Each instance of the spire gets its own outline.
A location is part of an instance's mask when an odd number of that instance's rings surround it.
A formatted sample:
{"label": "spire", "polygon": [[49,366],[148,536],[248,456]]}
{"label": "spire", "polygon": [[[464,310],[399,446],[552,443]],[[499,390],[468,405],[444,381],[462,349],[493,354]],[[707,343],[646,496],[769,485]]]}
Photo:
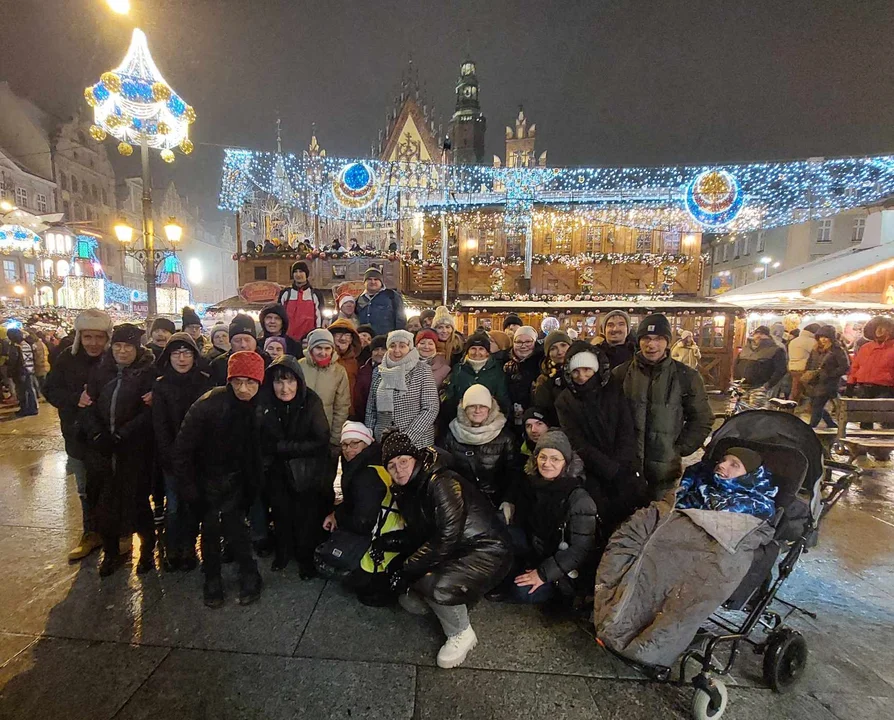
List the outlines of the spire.
{"label": "spire", "polygon": [[282,153],[282,148],[281,125],[281,119],[277,118],[276,124],[277,142],[277,153]]}

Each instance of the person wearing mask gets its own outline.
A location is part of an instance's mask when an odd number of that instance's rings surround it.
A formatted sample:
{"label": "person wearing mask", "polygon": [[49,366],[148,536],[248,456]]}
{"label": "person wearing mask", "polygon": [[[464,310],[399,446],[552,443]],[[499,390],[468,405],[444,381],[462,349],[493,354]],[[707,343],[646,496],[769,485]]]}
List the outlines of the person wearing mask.
{"label": "person wearing mask", "polygon": [[431,324],[438,337],[437,346],[438,351],[452,367],[461,361],[463,356],[463,339],[456,331],[454,318],[445,306],[440,306],[436,310]]}
{"label": "person wearing mask", "polygon": [[258,316],[262,330],[262,343],[271,337],[284,337],[286,341],[286,353],[300,359],[302,356],[301,343],[289,335],[289,318],[285,308],[278,302],[265,307]]}
{"label": "person wearing mask", "polygon": [[94,514],[94,495],[87,490],[87,473],[84,461],[86,451],[85,440],[78,421],[79,410],[88,407],[93,402],[86,390],[91,371],[98,365],[109,346],[112,333],[112,320],[105,312],[95,309],[88,309],[81,312],[74,321],[75,335],[72,345],[59,353],[57,361],[53,364],[44,387],[44,393],[48,402],[57,409],[67,457],[67,474],[74,474],[82,513],[82,533],[77,545],[69,553],[68,562],[76,562],[82,560],[101,547],[102,542],[97,529]]}
{"label": "person wearing mask", "polygon": [[766,406],[771,389],[776,387],[787,371],[786,350],[774,341],[767,326],[759,326],[754,331],[751,338],[741,350],[735,364],[734,378],[744,380],[745,395],[743,399],[747,404],[757,408],[762,408]]}
{"label": "person wearing mask", "polygon": [[697,451],[712,428],[714,420],[702,379],[698,372],[671,358],[668,351],[672,336],[669,322],[663,314],[654,314],[643,318],[637,329],[639,349],[632,359],[613,369],[612,374],[621,384],[633,417],[636,447],[636,464],[633,469],[646,479],[652,499],[662,499],[676,484],[682,472],[682,458]]}
{"label": "person wearing mask", "polygon": [[537,443],[540,439],[550,428],[547,413],[542,409],[536,406],[532,406],[527,409],[522,416],[524,433],[522,442],[520,452],[524,458],[532,456]]}
{"label": "person wearing mask", "polygon": [[360,325],[356,328],[361,342],[361,351],[358,357],[358,362],[361,367],[370,359],[371,351],[370,346],[375,335],[371,326],[367,324],[365,325]]}
{"label": "person wearing mask", "polygon": [[345,319],[338,319],[330,325],[328,329],[332,335],[339,364],[344,368],[348,376],[351,401],[350,415],[354,412],[353,401],[353,395],[360,367],[359,358],[362,347],[359,335],[350,321]]}
{"label": "person wearing mask", "polygon": [[17,418],[37,415],[39,411],[37,397],[33,378],[35,367],[33,348],[26,340],[20,328],[10,328],[7,334],[9,342],[9,351],[7,367],[9,377],[14,383],[20,409],[16,414]]}
{"label": "person wearing mask", "polygon": [[387,351],[387,336],[375,336],[368,348],[370,352],[367,360],[360,368],[354,390],[353,399],[354,412],[352,419],[359,422],[365,421],[366,413],[374,371],[381,363]]}
{"label": "person wearing mask", "polygon": [[[884,316],[876,316],[866,323],[863,329],[863,335],[866,341],[855,354],[847,382],[849,393],[858,398],[894,398],[894,319]],[[861,428],[868,429],[872,428],[872,423],[861,423]]]}
{"label": "person wearing mask", "polygon": [[582,604],[586,595],[591,594],[603,540],[599,515],[596,504],[585,488],[586,478],[583,462],[574,452],[567,436],[561,430],[550,430],[541,437],[527,463],[524,476],[517,493],[517,504],[513,507],[511,532],[515,554],[515,568],[497,590],[487,595],[490,600],[527,604],[543,604],[560,597],[572,604]]}
{"label": "person wearing mask", "polygon": [[270,357],[271,362],[277,358],[287,354],[288,338],[281,336],[271,336],[266,339],[264,343],[264,352]]}
{"label": "person wearing mask", "polygon": [[365,290],[357,300],[356,307],[357,318],[360,323],[371,325],[376,335],[387,334],[394,330],[403,329],[406,323],[406,317],[402,295],[397,290],[386,288],[384,284],[384,276],[379,268],[371,267],[364,273]]}
{"label": "person wearing mask", "polygon": [[230,345],[230,350],[212,361],[210,365],[210,374],[216,386],[223,386],[228,383],[227,378],[229,358],[234,354],[241,351],[256,352],[262,359],[265,365],[269,364],[269,358],[258,345],[256,324],[253,318],[244,314],[237,314],[230,323],[228,330]]}
{"label": "person wearing mask", "polygon": [[810,427],[816,428],[821,420],[825,421],[827,428],[838,428],[837,424],[826,409],[826,404],[838,397],[841,379],[848,373],[850,364],[846,353],[839,343],[835,328],[830,325],[823,325],[815,333],[815,349],[811,352],[807,364],[807,370],[803,373],[802,380],[811,403]]}
{"label": "person wearing mask", "polygon": [[694,336],[692,332],[684,329],[680,333],[680,339],[673,346],[671,352],[671,357],[693,369],[697,370],[701,357],[700,349],[694,340]]}
{"label": "person wearing mask", "polygon": [[524,324],[518,315],[514,313],[510,313],[504,318],[502,326],[504,332],[512,338],[517,329],[523,326]]}
{"label": "person wearing mask", "polygon": [[607,357],[612,368],[617,366],[631,359],[636,351],[636,343],[631,330],[630,315],[620,310],[612,310],[606,314],[602,321],[601,335],[596,338],[593,344],[599,345]]}
{"label": "person wearing mask", "polygon": [[422,329],[415,335],[415,345],[420,357],[428,363],[431,368],[436,386],[440,389],[444,382],[450,374],[451,370],[450,366],[442,355],[438,354],[437,349],[437,335],[432,329]]}
{"label": "person wearing mask", "polygon": [[340,449],[340,430],[349,415],[352,401],[350,390],[350,383],[346,370],[337,361],[334,339],[329,330],[321,328],[313,331],[307,336],[308,342],[307,354],[299,362],[307,388],[318,395],[323,406],[330,432],[329,455],[324,480],[331,484],[335,477]]}
{"label": "person wearing mask", "polygon": [[597,504],[608,535],[638,508],[649,502],[646,481],[636,471],[636,454],[634,422],[620,382],[612,376],[608,358],[601,349],[583,341],[576,341],[568,351],[564,368],[567,386],[556,400],[556,410],[560,426],[584,464],[586,472],[586,489]]}
{"label": "person wearing mask", "polygon": [[155,534],[153,514],[149,502],[153,470],[154,447],[151,409],[145,398],[152,390],[156,372],[153,352],[140,344],[144,331],[138,326],[126,323],[115,326],[111,339],[111,347],[90,375],[86,391],[90,402],[79,411],[79,419],[88,442],[85,460],[88,476],[87,487],[94,495],[97,528],[102,538],[103,558],[98,571],[101,576],[109,576],[122,564],[123,558],[119,553],[119,538],[138,533],[141,541],[137,573],[142,574],[154,569]]}
{"label": "person wearing mask", "polygon": [[465,391],[474,384],[484,385],[492,393],[504,415],[510,413],[511,404],[506,377],[503,371],[503,363],[498,363],[491,353],[491,339],[483,329],[479,329],[466,340],[463,360],[453,367],[444,397],[443,408],[446,418],[452,419],[455,415]]}
{"label": "person wearing mask", "polygon": [[532,405],[532,387],[540,373],[540,367],[543,360],[543,351],[537,342],[537,332],[532,326],[521,326],[516,328],[512,336],[512,347],[503,368],[507,380],[510,399],[512,406],[512,425],[517,434],[523,434],[523,417],[525,410]]}
{"label": "person wearing mask", "polygon": [[456,417],[449,423],[449,430],[443,439],[443,446],[455,459],[457,470],[474,482],[495,508],[499,508],[509,522],[506,506],[511,501],[521,479],[522,465],[514,436],[506,425],[506,419],[490,392],[485,386],[476,384],[471,386],[464,394]]}
{"label": "person wearing mask", "polygon": [[218,357],[229,352],[230,348],[228,326],[223,323],[217,323],[212,328],[210,334],[210,340],[205,355],[206,360],[210,363]]}
{"label": "person wearing mask", "polygon": [[292,280],[291,286],[282,290],[277,299],[277,303],[285,308],[287,326],[282,330],[286,335],[294,340],[299,342],[314,329],[322,327],[324,322],[323,312],[325,305],[324,296],[322,292],[313,288],[310,284],[310,271],[306,261],[297,261],[291,265],[290,273]]}
{"label": "person wearing mask", "polygon": [[167,318],[163,317],[156,317],[151,325],[149,333],[150,342],[148,344],[148,348],[153,352],[155,360],[159,358],[169,338],[177,331],[174,322]]}
{"label": "person wearing mask", "polygon": [[435,317],[435,310],[428,308],[421,312],[419,316],[421,325],[423,329],[429,328],[433,328],[433,321]]}
{"label": "person wearing mask", "polygon": [[238,602],[244,606],[260,598],[262,582],[252,551],[249,530],[245,522],[246,508],[252,506],[263,481],[260,429],[261,416],[257,395],[264,378],[264,360],[257,352],[237,351],[228,357],[227,386],[216,387],[199,398],[186,414],[171,453],[176,493],[194,508],[201,521],[201,546],[204,580],[203,603],[210,608],[222,608],[225,598],[221,570],[221,541],[223,537],[238,566],[240,587]]}
{"label": "person wearing mask", "polygon": [[443,465],[433,448],[420,448],[403,432],[392,432],[385,438],[382,448],[382,461],[392,479],[392,491],[406,529],[385,533],[373,542],[371,552],[378,558],[384,558],[386,552],[399,552],[407,556],[403,563],[392,561],[388,566],[392,589],[399,593],[399,605],[410,613],[420,615],[433,611],[447,637],[437,656],[437,665],[443,669],[460,666],[479,641],[469,621],[468,605],[499,584],[512,566],[511,542],[507,531],[490,504],[471,483]]}
{"label": "person wearing mask", "polygon": [[558,424],[555,409],[555,404],[558,397],[567,385],[564,368],[566,354],[571,345],[571,340],[566,333],[559,330],[549,332],[543,344],[545,356],[540,366],[540,373],[532,386],[531,399],[534,404],[546,412],[552,425]]}
{"label": "person wearing mask", "polygon": [[341,320],[345,321],[351,324],[354,329],[359,328],[359,322],[356,315],[356,298],[351,294],[347,292],[342,292],[336,299],[337,314],[336,321]]}
{"label": "person wearing mask", "polygon": [[157,364],[158,376],[153,384],[151,408],[155,443],[155,456],[164,476],[165,496],[165,508],[164,561],[166,569],[175,571],[181,569],[189,571],[195,568],[197,563],[195,548],[198,531],[198,522],[189,506],[179,496],[176,490],[170,451],[173,447],[183,419],[194,402],[214,386],[209,374],[199,367],[200,350],[192,336],[184,331],[171,335]]}
{"label": "person wearing mask", "polygon": [[203,328],[201,320],[193,308],[185,306],[182,311],[182,317],[181,330],[189,334],[196,344],[200,357],[204,355],[208,348],[208,343],[202,333]]}
{"label": "person wearing mask", "polygon": [[434,442],[436,421],[439,407],[439,396],[430,365],[421,358],[417,350],[412,346],[413,335],[405,330],[394,330],[387,337],[387,351],[380,365],[374,369],[366,411],[365,423],[373,432],[375,439],[381,442],[386,434],[398,431],[408,436],[420,447],[426,447]]}
{"label": "person wearing mask", "polygon": [[265,467],[265,480],[268,503],[272,510],[276,541],[276,550],[271,569],[277,571],[284,569],[293,556],[298,560],[300,579],[306,580],[316,576],[313,561],[314,550],[321,540],[323,519],[334,498],[333,484],[326,480],[328,469],[327,451],[330,444],[331,432],[323,405],[318,395],[307,387],[299,361],[289,354],[272,361],[266,372],[263,399],[261,444]]}
{"label": "person wearing mask", "polygon": [[791,377],[792,386],[790,399],[794,401],[799,402],[803,393],[803,388],[801,382],[802,375],[807,369],[807,364],[810,354],[815,348],[816,342],[815,333],[821,326],[817,323],[810,323],[795,337],[788,343],[788,370]]}

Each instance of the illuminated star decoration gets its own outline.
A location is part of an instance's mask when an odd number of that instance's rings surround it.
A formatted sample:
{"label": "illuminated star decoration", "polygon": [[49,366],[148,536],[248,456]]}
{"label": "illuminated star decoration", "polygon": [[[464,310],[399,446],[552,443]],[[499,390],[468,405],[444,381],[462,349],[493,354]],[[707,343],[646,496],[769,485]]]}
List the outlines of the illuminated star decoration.
{"label": "illuminated star decoration", "polygon": [[94,109],[95,124],[90,129],[91,137],[100,142],[109,134],[119,140],[118,151],[126,157],[133,153],[133,143],[138,145],[145,139],[149,147],[160,150],[164,162],[174,162],[174,148],[178,148],[185,154],[192,153],[193,145],[189,138],[189,126],[197,119],[194,109],[172,90],[160,73],[150,54],[145,34],[140,29],[134,29],[130,47],[122,63],[114,70],[103,74],[99,82],[85,89],[85,99]]}

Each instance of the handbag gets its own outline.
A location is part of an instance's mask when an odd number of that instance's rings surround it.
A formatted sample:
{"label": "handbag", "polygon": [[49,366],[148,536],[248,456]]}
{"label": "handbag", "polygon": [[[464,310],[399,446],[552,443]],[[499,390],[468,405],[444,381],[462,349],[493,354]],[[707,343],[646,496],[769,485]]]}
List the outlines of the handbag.
{"label": "handbag", "polygon": [[361,560],[368,550],[371,543],[371,538],[346,531],[335,530],[326,541],[317,547],[314,554],[315,565],[322,575],[345,575],[359,568]]}

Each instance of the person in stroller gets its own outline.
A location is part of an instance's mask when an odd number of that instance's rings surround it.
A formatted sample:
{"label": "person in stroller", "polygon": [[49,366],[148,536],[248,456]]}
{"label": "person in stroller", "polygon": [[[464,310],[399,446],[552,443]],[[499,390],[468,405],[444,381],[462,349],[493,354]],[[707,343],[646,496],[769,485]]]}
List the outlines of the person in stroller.
{"label": "person in stroller", "polygon": [[709,460],[703,460],[687,469],[682,478],[675,507],[679,509],[696,509],[746,513],[761,518],[772,518],[776,511],[774,498],[779,490],[773,483],[770,472],[764,467],[760,454],[753,450],[741,447],[732,447],[727,450],[720,460],[713,467]]}

